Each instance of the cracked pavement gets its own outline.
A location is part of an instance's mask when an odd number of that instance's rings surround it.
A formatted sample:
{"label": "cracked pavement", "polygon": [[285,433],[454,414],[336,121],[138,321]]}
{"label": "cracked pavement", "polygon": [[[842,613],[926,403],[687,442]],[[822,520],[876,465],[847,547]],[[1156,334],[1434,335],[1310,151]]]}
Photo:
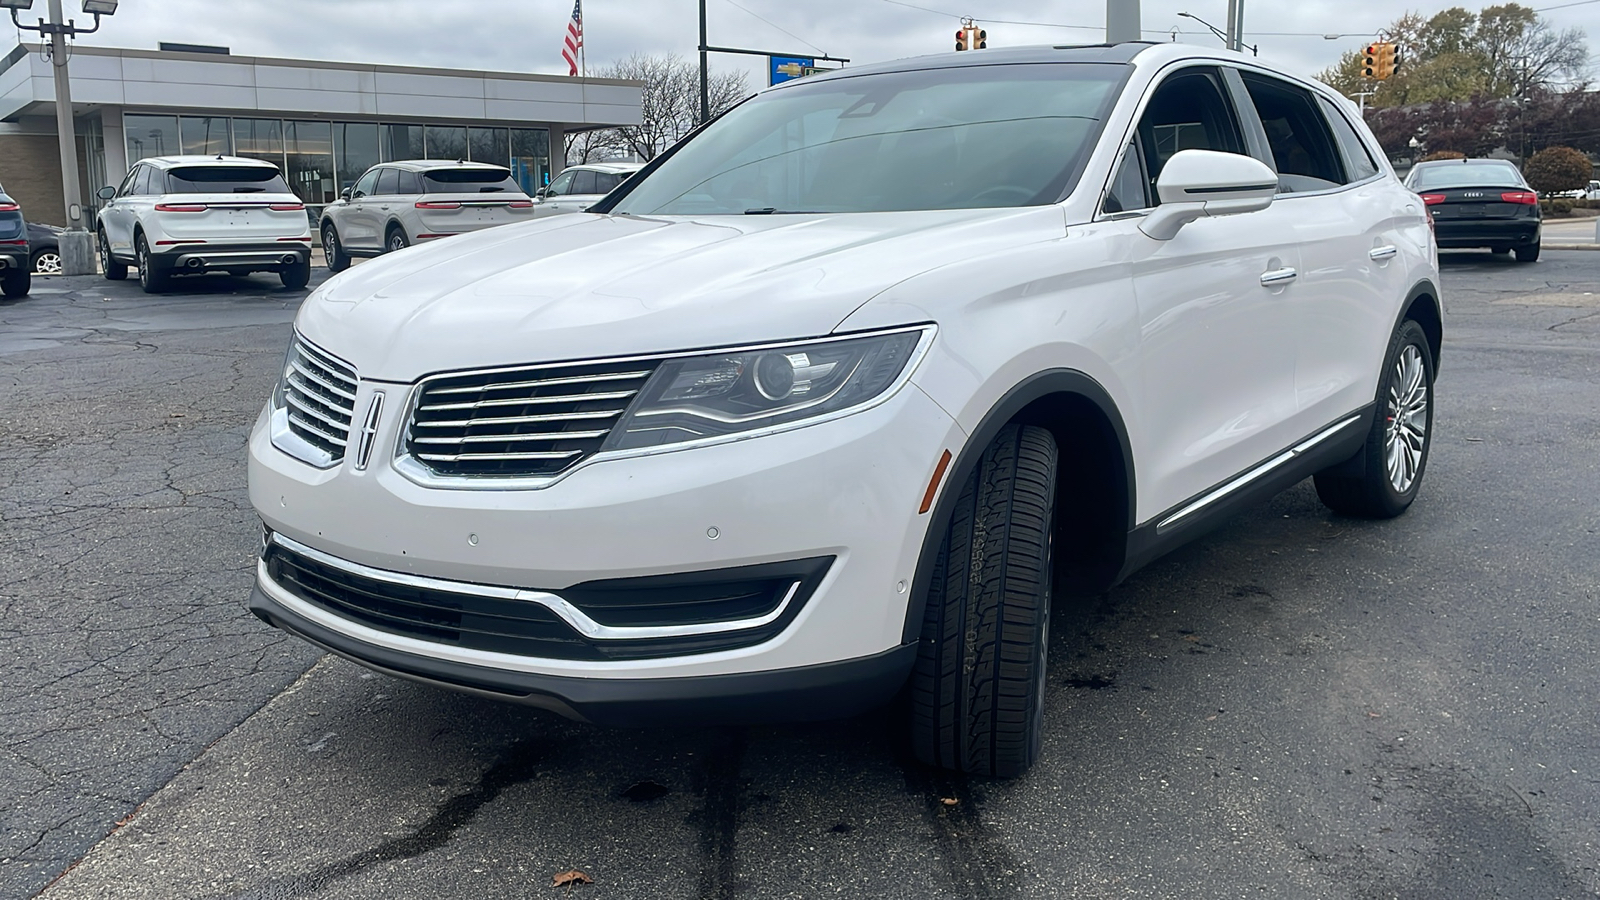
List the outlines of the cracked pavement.
{"label": "cracked pavement", "polygon": [[1042,763],[1022,780],[989,783],[932,772],[907,761],[893,710],[820,726],[614,731],[381,676],[287,640],[243,614],[256,531],[243,494],[243,435],[269,388],[296,296],[226,279],[234,295],[100,301],[95,290],[0,305],[0,567],[7,682],[0,700],[0,788],[7,805],[0,896],[28,896],[69,865],[44,898],[340,898],[569,896],[551,877],[574,867],[594,877],[571,897],[1229,898],[1600,897],[1600,674],[1592,660],[1600,634],[1600,297],[1595,253],[1552,252],[1530,267],[1471,252],[1445,257],[1448,321],[1429,478],[1414,509],[1391,523],[1332,517],[1305,483],[1146,569],[1104,596],[1057,606]]}

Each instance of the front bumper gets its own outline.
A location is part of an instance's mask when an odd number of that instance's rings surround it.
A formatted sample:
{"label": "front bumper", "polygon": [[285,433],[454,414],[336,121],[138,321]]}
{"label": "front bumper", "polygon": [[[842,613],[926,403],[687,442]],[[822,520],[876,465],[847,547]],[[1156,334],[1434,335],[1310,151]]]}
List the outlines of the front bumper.
{"label": "front bumper", "polygon": [[[396,469],[395,448],[404,440],[404,415],[391,414],[376,425],[370,466],[363,471],[349,461],[321,470],[298,461],[272,446],[264,415],[250,440],[250,495],[270,530],[329,557],[384,573],[557,594],[582,584],[831,558],[825,574],[783,629],[753,645],[671,655],[606,654],[561,658],[466,646],[448,637],[433,640],[307,602],[260,570],[255,601],[264,618],[372,666],[442,683],[503,693],[544,677],[616,682],[619,696],[631,696],[622,684],[790,671],[838,664],[842,671],[900,648],[915,570],[929,516],[916,513],[942,450],[959,451],[963,436],[949,416],[912,384],[880,405],[833,421],[732,443],[593,462],[538,490],[476,490],[421,485]],[[411,386],[362,381],[353,408],[367,409],[377,391],[389,396],[384,409],[406,411]],[[435,677],[417,663],[395,664],[395,654],[470,671],[474,679]],[[529,695],[571,697],[571,692],[530,688]]]}

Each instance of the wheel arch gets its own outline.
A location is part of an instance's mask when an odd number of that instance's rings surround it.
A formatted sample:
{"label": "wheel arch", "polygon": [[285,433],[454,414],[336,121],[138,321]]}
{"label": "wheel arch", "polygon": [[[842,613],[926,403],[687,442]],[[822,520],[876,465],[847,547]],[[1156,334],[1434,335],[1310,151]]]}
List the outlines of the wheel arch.
{"label": "wheel arch", "polygon": [[[1055,580],[1074,591],[1101,591],[1115,582],[1123,567],[1136,498],[1134,462],[1126,426],[1109,392],[1091,376],[1077,370],[1055,369],[1036,373],[1008,390],[973,430],[949,468],[930,516],[918,559],[901,642],[918,641],[935,560],[963,485],[977,466],[985,450],[1004,426],[1015,423],[1045,427],[1055,438],[1058,450],[1055,538]],[[1063,515],[1070,508],[1080,515]]]}
{"label": "wheel arch", "polygon": [[1440,293],[1436,285],[1430,280],[1424,279],[1411,288],[1391,332],[1398,329],[1403,322],[1409,319],[1417,321],[1427,337],[1434,364],[1435,376],[1437,374],[1442,346],[1443,326],[1442,306],[1439,299]]}

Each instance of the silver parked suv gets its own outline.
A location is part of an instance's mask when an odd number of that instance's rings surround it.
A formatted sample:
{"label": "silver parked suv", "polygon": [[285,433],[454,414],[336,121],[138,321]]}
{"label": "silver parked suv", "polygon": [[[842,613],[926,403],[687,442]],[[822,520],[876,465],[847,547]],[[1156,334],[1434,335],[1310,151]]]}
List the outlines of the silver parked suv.
{"label": "silver parked suv", "polygon": [[534,216],[543,217],[566,213],[582,212],[601,200],[614,189],[643,167],[643,163],[620,162],[574,165],[567,168],[547,186],[538,192],[534,209]]}
{"label": "silver parked suv", "polygon": [[141,286],[152,294],[166,287],[170,275],[224,271],[238,276],[260,271],[278,272],[285,287],[299,290],[309,282],[311,245],[309,221],[302,201],[290,191],[277,166],[265,161],[220,155],[155,157],[137,161],[119,187],[103,187],[98,194],[107,203],[100,213],[96,230],[102,271],[108,280],[126,279],[129,265],[138,266]]}
{"label": "silver parked suv", "polygon": [[333,204],[326,208],[319,227],[328,268],[336,273],[348,267],[352,257],[372,257],[421,242],[524,220],[532,215],[533,203],[505,167],[462,161],[413,160],[385,163],[371,168]]}

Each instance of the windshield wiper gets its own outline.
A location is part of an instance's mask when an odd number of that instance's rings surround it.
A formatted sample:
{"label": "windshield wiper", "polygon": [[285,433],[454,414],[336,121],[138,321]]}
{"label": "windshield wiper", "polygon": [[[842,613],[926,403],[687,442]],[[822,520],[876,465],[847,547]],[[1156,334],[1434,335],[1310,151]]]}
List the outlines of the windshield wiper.
{"label": "windshield wiper", "polygon": [[783,210],[772,207],[748,209],[744,211],[744,215],[794,215],[817,214],[826,214],[822,211],[806,210]]}

